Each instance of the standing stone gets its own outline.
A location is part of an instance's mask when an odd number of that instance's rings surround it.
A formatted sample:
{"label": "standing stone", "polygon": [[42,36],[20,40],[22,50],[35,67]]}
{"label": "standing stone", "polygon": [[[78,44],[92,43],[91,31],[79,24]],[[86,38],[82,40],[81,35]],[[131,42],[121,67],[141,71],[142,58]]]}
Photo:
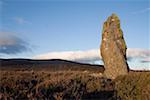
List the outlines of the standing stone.
{"label": "standing stone", "polygon": [[118,17],[114,14],[113,14],[109,17],[108,17],[107,21],[104,22],[102,35],[102,39],[101,48],[100,47],[101,54],[104,64],[105,69],[104,74],[107,78],[109,78],[113,79],[120,75],[124,75],[128,73],[128,67],[126,59],[126,45],[125,41],[123,37],[123,33],[120,27],[120,21]]}

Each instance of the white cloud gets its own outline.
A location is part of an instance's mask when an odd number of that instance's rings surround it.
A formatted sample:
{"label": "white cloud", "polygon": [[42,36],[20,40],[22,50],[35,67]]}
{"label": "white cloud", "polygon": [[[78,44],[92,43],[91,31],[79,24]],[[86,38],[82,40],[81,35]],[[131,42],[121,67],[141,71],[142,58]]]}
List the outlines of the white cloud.
{"label": "white cloud", "polygon": [[99,55],[100,57],[100,51],[97,49],[91,49],[93,50],[81,51],[70,51],[56,52],[52,52],[38,55],[33,57],[33,59],[62,59],[76,61],[82,62],[86,62],[94,60],[99,60],[100,59]]}
{"label": "white cloud", "polygon": [[[100,50],[98,49],[91,49],[93,50],[79,51],[69,51],[55,52],[51,52],[47,53],[34,56],[33,59],[63,59],[77,61],[88,61],[97,60],[101,59],[100,52]],[[131,48],[127,49],[127,58],[131,58],[138,57],[146,58],[150,56],[150,50],[144,49],[134,49]]]}
{"label": "white cloud", "polygon": [[150,50],[148,49],[143,49],[133,48],[135,49],[132,48],[128,48],[127,51],[127,57],[129,58],[140,57],[144,58],[145,56],[146,58],[150,56]]}
{"label": "white cloud", "polygon": [[30,24],[32,23],[27,20],[21,17],[14,17],[13,20],[17,22],[15,23],[22,24]]}
{"label": "white cloud", "polygon": [[[77,51],[69,51],[55,52],[51,52],[47,53],[34,56],[33,59],[62,59],[76,61],[78,62],[89,63],[93,62],[98,61],[101,59],[100,50],[98,49],[91,49],[93,50]],[[127,48],[127,59],[133,60],[131,59],[143,58],[140,60],[148,59],[150,56],[150,50],[144,49],[135,49],[135,48],[133,49],[129,48],[128,50]]]}
{"label": "white cloud", "polygon": [[[75,61],[83,63],[90,63],[103,64],[101,60],[100,52],[99,49],[91,49],[93,50],[77,51],[69,51],[55,52],[51,52],[47,53],[34,56],[33,59],[63,59],[68,60]],[[150,50],[146,49],[140,49],[130,48],[128,49],[127,50],[127,59],[131,59],[128,62],[129,65],[131,69],[141,70],[145,69],[146,70],[150,70],[150,57],[149,59],[150,55]]]}
{"label": "white cloud", "polygon": [[150,57],[146,58],[145,58],[140,61],[144,63],[145,62],[150,62]]}

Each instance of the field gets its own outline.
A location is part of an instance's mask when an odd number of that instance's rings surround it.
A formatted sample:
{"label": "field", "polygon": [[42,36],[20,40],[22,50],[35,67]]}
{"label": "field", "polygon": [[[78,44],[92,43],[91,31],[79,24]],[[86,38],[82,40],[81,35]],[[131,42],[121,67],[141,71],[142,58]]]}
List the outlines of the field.
{"label": "field", "polygon": [[[73,63],[68,63],[65,65],[61,63],[63,68],[59,67],[34,67],[26,67],[24,66],[28,64],[23,65],[17,62],[19,65],[16,67],[12,64],[5,66],[3,62],[3,66],[0,67],[1,68],[0,73],[0,100],[150,100],[150,72],[148,71],[130,71],[128,75],[122,76],[120,76],[113,80],[105,78],[103,74],[103,67],[101,68],[94,65],[79,65],[77,68],[77,65]],[[18,67],[22,65],[25,67]],[[56,70],[51,70],[54,68]],[[13,67],[9,66],[12,65]],[[45,66],[47,65],[42,65]]]}
{"label": "field", "polygon": [[9,99],[28,100],[26,99],[34,100],[38,100],[36,99],[43,100],[47,99],[54,100],[62,100],[60,99],[71,100],[88,99],[110,100],[117,100],[115,99],[122,100],[150,100],[150,95],[149,97],[150,89],[150,72],[130,72],[129,75],[125,76],[121,76],[117,78],[114,80],[104,78],[101,73],[93,73],[86,71],[59,71],[55,72],[37,71],[36,72],[32,71],[1,71],[0,90],[0,99],[3,100]]}

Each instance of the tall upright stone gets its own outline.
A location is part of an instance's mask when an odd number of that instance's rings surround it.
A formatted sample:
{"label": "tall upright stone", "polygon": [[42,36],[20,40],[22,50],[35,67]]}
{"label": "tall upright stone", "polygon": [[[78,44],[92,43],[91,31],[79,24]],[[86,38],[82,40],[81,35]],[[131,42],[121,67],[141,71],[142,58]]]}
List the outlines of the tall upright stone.
{"label": "tall upright stone", "polygon": [[126,58],[126,49],[127,49],[125,41],[123,35],[123,33],[120,27],[120,21],[117,15],[113,14],[104,22],[102,36],[101,48],[100,48],[102,59],[103,60],[105,69],[104,74],[107,77],[113,79],[120,75],[124,75],[128,73],[128,66]]}

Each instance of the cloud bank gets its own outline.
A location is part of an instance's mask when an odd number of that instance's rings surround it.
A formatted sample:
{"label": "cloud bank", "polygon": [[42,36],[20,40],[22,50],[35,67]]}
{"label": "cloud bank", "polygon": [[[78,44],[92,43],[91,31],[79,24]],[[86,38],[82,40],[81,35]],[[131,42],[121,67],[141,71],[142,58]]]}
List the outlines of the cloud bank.
{"label": "cloud bank", "polygon": [[16,36],[14,35],[16,34],[5,32],[0,32],[0,54],[10,54],[8,55],[12,54],[16,54],[24,52],[29,50],[29,44],[20,38]]}
{"label": "cloud bank", "polygon": [[69,51],[57,52],[53,52],[37,55],[32,58],[35,59],[62,59],[75,61],[84,62],[90,62],[94,60],[95,62],[95,60],[99,60],[101,58],[99,57],[100,53],[99,50],[95,49],[91,50],[83,51]]}
{"label": "cloud bank", "polygon": [[[51,52],[47,53],[34,56],[33,59],[63,59],[68,60],[75,61],[83,63],[90,63],[103,64],[99,62],[102,62],[99,49],[91,49],[93,50],[79,51],[71,51],[55,52]],[[128,63],[131,69],[141,70],[146,69],[146,70],[150,70],[150,50],[146,49],[136,49],[131,48],[127,49],[127,55]]]}
{"label": "cloud bank", "polygon": [[145,49],[133,48],[135,49],[131,48],[128,48],[127,51],[127,57],[130,58],[138,57],[145,58],[149,58],[150,56],[150,50],[149,49]]}
{"label": "cloud bank", "polygon": [[[63,59],[77,61],[90,61],[97,60],[101,59],[100,50],[98,49],[91,49],[93,50],[79,51],[69,51],[55,52],[51,52],[47,53],[34,56],[33,59]],[[127,58],[132,58],[139,57],[145,59],[145,60],[149,58],[150,56],[150,50],[140,49],[134,49],[131,48],[127,49]]]}

